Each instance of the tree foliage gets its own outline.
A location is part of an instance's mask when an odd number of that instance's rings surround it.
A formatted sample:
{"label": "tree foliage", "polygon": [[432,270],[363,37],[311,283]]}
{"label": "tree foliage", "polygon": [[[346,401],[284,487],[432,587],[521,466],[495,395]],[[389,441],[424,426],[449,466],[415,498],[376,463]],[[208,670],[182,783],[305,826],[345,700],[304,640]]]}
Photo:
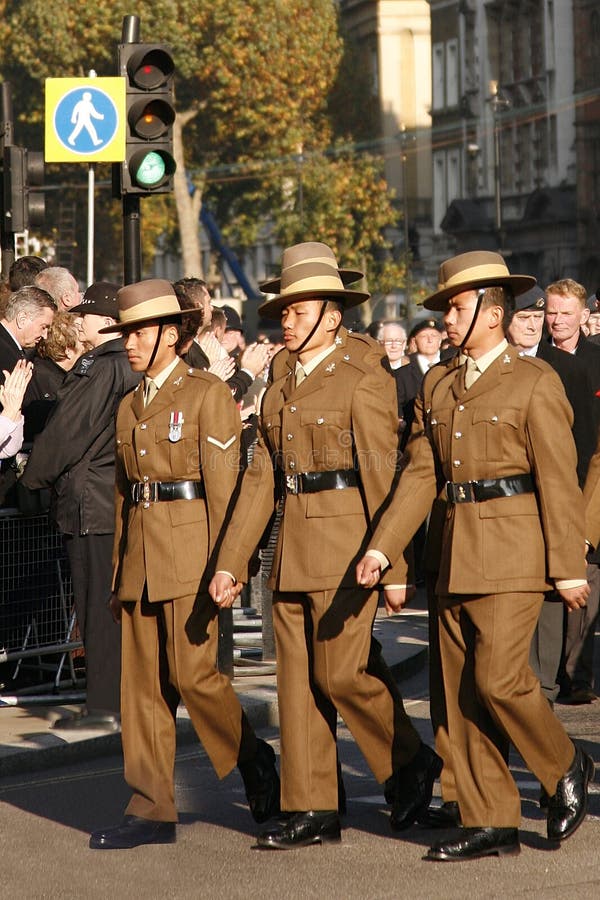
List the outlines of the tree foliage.
{"label": "tree foliage", "polygon": [[[176,205],[180,232],[184,239],[196,232],[199,199],[209,202],[223,228],[238,245],[247,247],[268,217],[275,237],[282,245],[297,240],[324,239],[336,247],[343,262],[367,262],[375,280],[377,276],[376,258],[384,258],[382,232],[395,218],[377,160],[348,151],[331,152],[335,137],[343,127],[365,128],[366,116],[340,114],[340,104],[365,97],[364,84],[340,36],[335,0],[188,0],[95,0],[94,5],[68,0],[56,4],[41,0],[0,0],[1,77],[13,84],[17,142],[33,147],[41,147],[43,116],[43,80],[47,77],[85,76],[92,68],[99,75],[116,75],[116,44],[120,42],[123,16],[134,12],[141,19],[141,40],[170,43],[175,57],[178,117],[183,128],[180,158],[198,193],[192,202],[183,171],[174,197],[159,197],[143,202],[144,235],[147,248],[162,232],[175,241],[177,232]],[[107,260],[118,258],[117,239],[108,239],[119,219],[119,209],[105,190],[99,203]],[[85,182],[85,167],[73,167],[71,178]],[[109,180],[108,167],[99,167],[98,180]],[[388,276],[394,280],[402,274],[388,266]],[[340,70],[352,73],[340,86]],[[296,185],[302,177],[301,206]],[[65,178],[65,166],[54,177]]]}

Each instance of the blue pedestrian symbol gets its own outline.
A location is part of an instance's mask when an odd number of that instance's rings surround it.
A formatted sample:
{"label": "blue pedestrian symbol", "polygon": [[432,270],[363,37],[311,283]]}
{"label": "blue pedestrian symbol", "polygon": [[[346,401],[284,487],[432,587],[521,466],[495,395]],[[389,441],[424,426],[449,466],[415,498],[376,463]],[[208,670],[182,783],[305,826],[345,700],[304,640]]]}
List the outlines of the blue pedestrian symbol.
{"label": "blue pedestrian symbol", "polygon": [[77,153],[90,155],[107,146],[114,139],[118,125],[118,111],[112,98],[105,92],[97,88],[88,86],[69,91],[58,103],[54,116],[54,131],[63,146]]}

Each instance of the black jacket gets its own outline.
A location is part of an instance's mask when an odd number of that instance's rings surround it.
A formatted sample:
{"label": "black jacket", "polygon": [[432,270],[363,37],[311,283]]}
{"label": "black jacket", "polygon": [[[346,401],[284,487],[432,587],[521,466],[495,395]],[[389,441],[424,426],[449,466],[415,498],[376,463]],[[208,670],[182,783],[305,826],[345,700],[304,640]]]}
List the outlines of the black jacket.
{"label": "black jacket", "polygon": [[121,338],[117,338],[101,345],[81,357],[66,378],[58,393],[57,402],[43,431],[36,437],[22,480],[23,485],[30,489],[53,487],[51,514],[59,530],[65,534],[105,534],[114,532],[115,415],[120,399],[140,382],[141,376],[131,371]]}
{"label": "black jacket", "polygon": [[591,457],[596,448],[599,399],[595,397],[592,387],[592,373],[579,353],[573,354],[561,350],[542,340],[538,346],[536,356],[547,362],[556,372],[560,378],[574,415],[574,421],[572,430],[577,452],[577,469],[580,486],[583,486]]}

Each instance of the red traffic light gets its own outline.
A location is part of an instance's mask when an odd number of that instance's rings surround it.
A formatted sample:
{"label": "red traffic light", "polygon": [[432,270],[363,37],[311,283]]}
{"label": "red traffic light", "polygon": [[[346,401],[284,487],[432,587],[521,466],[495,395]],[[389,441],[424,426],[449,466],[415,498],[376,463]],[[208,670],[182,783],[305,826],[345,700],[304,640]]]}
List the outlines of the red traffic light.
{"label": "red traffic light", "polygon": [[149,91],[155,90],[168,82],[174,72],[174,64],[172,56],[164,47],[143,45],[138,51],[133,53],[127,62],[127,72],[130,82],[139,89]]}

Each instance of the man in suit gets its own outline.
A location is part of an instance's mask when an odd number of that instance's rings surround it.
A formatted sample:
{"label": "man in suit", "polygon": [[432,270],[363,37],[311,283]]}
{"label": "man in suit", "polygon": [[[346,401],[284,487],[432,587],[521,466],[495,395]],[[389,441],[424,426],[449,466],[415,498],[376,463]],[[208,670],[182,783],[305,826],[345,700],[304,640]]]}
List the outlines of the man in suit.
{"label": "man in suit", "polygon": [[[461,356],[433,368],[425,378],[407,451],[409,458],[395,494],[356,570],[359,585],[376,585],[388,561],[393,565],[436,496],[446,498],[437,586],[440,626],[440,647],[451,753],[462,828],[457,837],[436,843],[426,857],[437,862],[519,853],[520,796],[507,764],[508,742],[513,744],[549,794],[547,829],[550,840],[564,840],[581,824],[587,808],[587,787],[595,769],[592,760],[571,742],[544,697],[529,664],[529,649],[545,591],[554,586],[570,610],[584,605],[588,591],[585,572],[582,496],[577,483],[575,449],[571,431],[572,414],[558,376],[542,361],[519,356],[504,338],[504,323],[512,308],[512,297],[531,287],[535,279],[510,274],[500,254],[479,250],[454,257],[440,266],[438,291],[425,300],[425,308],[444,312],[444,323],[452,344],[462,350]],[[386,599],[391,608],[401,608],[403,597],[387,588]]]}
{"label": "man in suit", "polygon": [[104,327],[116,325],[118,317],[117,294],[120,285],[98,281],[87,288],[82,303],[72,311],[82,317],[82,338],[92,349],[82,355],[59,388],[57,401],[45,426],[34,442],[21,483],[31,490],[52,488],[51,517],[64,538],[70,564],[78,626],[84,644],[86,665],[86,705],[83,714],[59,719],[55,728],[96,728],[110,731],[117,729],[120,710],[120,681],[121,659],[120,631],[113,621],[108,606],[111,590],[111,564],[114,539],[115,419],[119,400],[139,383],[141,377],[131,370],[120,334],[101,332]]}
{"label": "man in suit", "polygon": [[[56,310],[56,306],[52,298],[45,290],[30,285],[22,287],[10,294],[3,316],[0,320],[0,384],[4,381],[3,371],[12,371],[18,360],[28,358],[42,338],[46,338]],[[16,471],[13,457],[2,461],[0,473],[0,505],[10,500],[9,492],[16,480]],[[30,381],[25,394],[23,405],[24,411],[32,395]],[[31,351],[28,357],[25,351]]]}
{"label": "man in suit", "polygon": [[[507,331],[507,338],[520,354],[544,359],[554,369],[560,378],[573,411],[572,431],[577,453],[577,470],[579,485],[583,489],[591,457],[594,452],[597,440],[595,423],[597,399],[593,395],[585,362],[577,355],[560,351],[543,338],[546,298],[545,292],[537,285],[515,298],[515,310]],[[553,591],[546,594],[532,643],[530,663],[541,684],[544,695],[553,703],[559,692],[557,677],[563,649],[564,613],[560,596]],[[600,590],[598,565],[588,561],[587,578],[590,588],[586,609],[598,607],[597,596]],[[578,610],[567,619],[580,616]]]}
{"label": "man in suit", "polygon": [[[585,287],[574,280],[566,278],[548,285],[546,289],[546,322],[552,344],[560,350],[575,356],[585,367],[588,373],[595,413],[594,422],[597,429],[600,422],[599,407],[600,401],[600,346],[586,337],[582,327],[589,319],[590,311]],[[575,704],[592,702],[598,698],[594,690],[593,676],[594,636],[600,605],[600,553],[598,549],[589,559],[588,579],[592,589],[585,608],[577,611],[568,617],[565,626],[563,657],[559,677],[561,687],[559,698],[562,702]]]}
{"label": "man in suit", "polygon": [[417,351],[408,355],[408,365],[398,368],[394,373],[396,379],[399,411],[399,415],[403,420],[403,430],[401,438],[401,450],[405,447],[408,439],[414,418],[414,401],[419,391],[424,376],[429,369],[440,361],[440,350],[442,339],[442,333],[439,321],[432,317],[421,320],[414,325],[409,333],[408,342],[414,341]]}
{"label": "man in suit", "polygon": [[130,848],[142,844],[175,842],[177,817],[173,780],[177,706],[181,698],[219,778],[225,777],[236,765],[240,768],[252,814],[257,821],[264,821],[279,810],[279,784],[272,748],[254,734],[228,679],[216,670],[217,608],[206,592],[206,583],[239,472],[240,418],[228,388],[216,377],[188,367],[176,354],[182,312],[171,284],[158,278],[123,287],[118,293],[120,324],[105,331],[121,330],[132,371],[145,375],[141,385],[121,401],[117,417],[115,569],[111,605],[122,626],[122,669],[121,718],[126,780],[134,791],[121,824],[93,833],[89,841],[92,849]]}
{"label": "man in suit", "polygon": [[[370,665],[371,633],[378,593],[355,586],[352,571],[393,484],[397,457],[397,417],[393,383],[382,368],[371,339],[341,330],[342,311],[367,300],[368,294],[346,288],[331,249],[312,241],[285,250],[278,295],[261,306],[260,315],[281,320],[285,348],[273,363],[273,380],[263,399],[258,441],[222,546],[210,590],[217,604],[228,606],[247,578],[246,567],[274,510],[274,491],[278,482],[285,497],[270,585],[274,589],[273,614],[278,660],[278,689],[281,737],[282,810],[292,815],[278,827],[259,835],[258,844],[264,848],[287,849],[340,839],[335,729],[337,711],[346,722],[392,806],[391,826],[401,831],[411,825],[430,800],[433,784],[441,767],[439,758],[422,741],[407,717],[400,699]],[[392,583],[406,584],[406,566],[402,558],[388,576]]]}

